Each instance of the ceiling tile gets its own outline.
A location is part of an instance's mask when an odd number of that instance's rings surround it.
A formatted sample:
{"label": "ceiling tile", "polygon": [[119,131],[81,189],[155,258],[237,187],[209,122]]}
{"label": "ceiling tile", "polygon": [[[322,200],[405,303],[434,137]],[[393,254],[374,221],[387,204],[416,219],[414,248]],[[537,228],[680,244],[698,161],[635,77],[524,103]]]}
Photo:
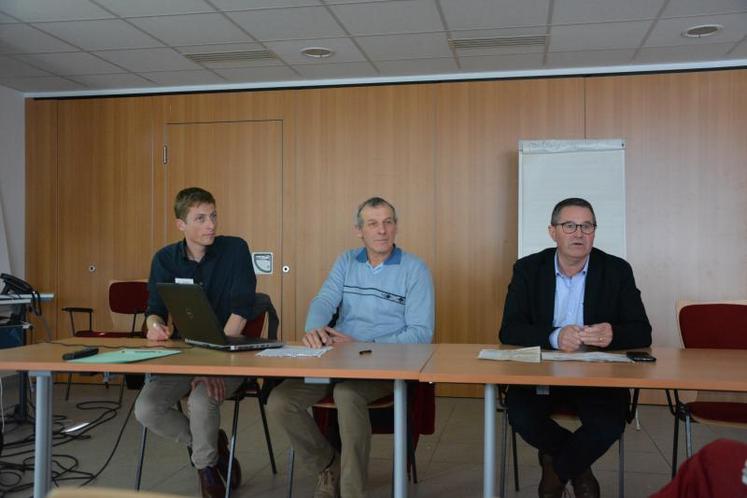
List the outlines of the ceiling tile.
{"label": "ceiling tile", "polygon": [[73,79],[93,89],[109,89],[144,88],[153,87],[155,84],[135,74],[124,73],[120,74],[88,75],[75,76]]}
{"label": "ceiling tile", "polygon": [[327,5],[345,4],[368,3],[383,2],[394,1],[392,0],[324,0]]}
{"label": "ceiling tile", "polygon": [[377,67],[383,75],[401,75],[434,74],[444,74],[458,72],[458,67],[452,58],[437,58],[436,59],[402,60],[376,62]]}
{"label": "ceiling tile", "polygon": [[233,19],[253,36],[260,40],[275,40],[345,36],[344,31],[324,7],[301,7],[295,8],[245,11],[226,14]]}
{"label": "ceiling tile", "polygon": [[581,51],[559,52],[549,52],[547,59],[547,67],[576,67],[609,66],[631,64],[636,49],[611,50],[595,50]]}
{"label": "ceiling tile", "polygon": [[334,13],[352,35],[365,35],[395,33],[444,31],[445,27],[442,22],[435,4],[432,0],[412,0],[395,2],[360,4],[340,5],[332,7]]}
{"label": "ceiling tile", "polygon": [[50,76],[50,77],[16,78],[3,78],[0,82],[2,85],[25,92],[36,92],[80,90],[85,88],[81,84],[59,77]]}
{"label": "ceiling tile", "polygon": [[154,49],[124,50],[104,51],[95,53],[100,57],[134,72],[182,70],[199,69],[200,67],[172,49],[168,48],[156,48]]}
{"label": "ceiling tile", "polygon": [[86,50],[96,50],[134,48],[142,48],[162,46],[162,44],[122,20],[95,20],[91,21],[76,21],[36,24],[35,26],[43,30]]}
{"label": "ceiling tile", "polygon": [[551,27],[549,51],[575,51],[593,49],[614,49],[637,48],[640,44],[653,21],[635,21],[629,22],[555,26]]}
{"label": "ceiling tile", "polygon": [[120,16],[127,17],[182,14],[211,12],[215,12],[215,10],[202,0],[128,0],[124,1],[120,0],[97,0],[98,3]]}
{"label": "ceiling tile", "polygon": [[78,49],[30,26],[25,24],[2,24],[0,27],[0,52],[5,53],[28,53],[49,52],[76,51]]}
{"label": "ceiling tile", "polygon": [[223,43],[252,41],[247,35],[225,18],[222,14],[214,13],[194,14],[130,19],[132,23],[138,26],[169,45],[189,45]]}
{"label": "ceiling tile", "polygon": [[605,1],[597,0],[564,0],[554,4],[552,23],[557,24],[580,23],[591,23],[609,21],[624,21],[656,18],[665,0],[609,0]]}
{"label": "ceiling tile", "polygon": [[225,83],[224,79],[212,72],[205,70],[190,70],[188,71],[170,71],[150,72],[140,73],[140,75],[154,81],[160,85],[173,86],[198,85]]}
{"label": "ceiling tile", "polygon": [[[265,45],[274,52],[287,63],[292,64],[304,64],[315,63],[324,64],[348,62],[357,62],[366,61],[365,57],[351,40],[347,38],[334,38],[330,39],[321,39],[299,40],[280,41],[268,42]],[[334,51],[333,57],[321,60],[316,60],[308,57],[301,54],[301,50],[307,47],[324,47]]]}
{"label": "ceiling tile", "polygon": [[512,0],[441,0],[442,9],[449,29],[474,29],[545,25],[547,21],[549,6],[549,0],[523,0],[519,2]]}
{"label": "ceiling tile", "polygon": [[25,63],[6,56],[0,56],[0,73],[5,77],[39,76],[48,76],[49,73],[31,66]]}
{"label": "ceiling tile", "polygon": [[679,0],[675,1],[670,1],[662,14],[662,17],[671,17],[708,14],[713,14],[733,12],[742,12],[747,11],[747,3],[743,0]]}
{"label": "ceiling tile", "polygon": [[747,58],[747,38],[739,44],[733,51],[729,56],[730,57],[743,58]]}
{"label": "ceiling tile", "polygon": [[298,64],[293,67],[305,78],[318,79],[373,77],[378,76],[377,70],[367,62],[353,62],[351,63],[329,64]]}
{"label": "ceiling tile", "polygon": [[543,54],[524,54],[522,55],[502,55],[492,56],[460,57],[459,60],[462,71],[497,71],[518,70],[537,69],[543,67]]}
{"label": "ceiling tile", "polygon": [[[735,42],[742,39],[747,33],[747,13],[739,13],[739,14],[719,15],[696,17],[664,19],[657,22],[651,34],[647,40],[645,46],[649,47],[683,45],[692,46],[714,43]],[[685,38],[680,34],[690,27],[703,24],[720,24],[725,28],[711,36],[703,38]]]}
{"label": "ceiling tile", "polygon": [[12,23],[19,22],[9,16],[0,13],[0,23]]}
{"label": "ceiling tile", "polygon": [[734,46],[730,43],[724,43],[722,44],[713,44],[661,47],[654,47],[642,48],[638,53],[633,63],[663,63],[686,62],[727,59],[726,53]]}
{"label": "ceiling tile", "polygon": [[285,81],[298,79],[298,77],[291,69],[286,66],[274,66],[272,67],[240,68],[222,69],[215,70],[216,72],[230,81],[235,82],[272,81]]}
{"label": "ceiling tile", "polygon": [[88,53],[82,52],[72,52],[68,53],[44,54],[21,55],[16,56],[27,62],[35,65],[55,74],[60,75],[99,74],[110,73],[120,73],[124,71],[121,68],[104,61]]}
{"label": "ceiling tile", "polygon": [[8,14],[27,22],[59,21],[66,20],[100,19],[113,18],[114,16],[87,0],[14,0],[10,1],[1,1],[0,10]]}
{"label": "ceiling tile", "polygon": [[388,60],[451,57],[452,53],[448,45],[446,33],[427,33],[429,34],[396,35],[361,37],[355,38],[363,50],[373,60]]}
{"label": "ceiling tile", "polygon": [[251,9],[270,8],[278,8],[300,6],[318,6],[323,3],[319,0],[212,0],[212,3],[221,10],[228,11],[247,10]]}

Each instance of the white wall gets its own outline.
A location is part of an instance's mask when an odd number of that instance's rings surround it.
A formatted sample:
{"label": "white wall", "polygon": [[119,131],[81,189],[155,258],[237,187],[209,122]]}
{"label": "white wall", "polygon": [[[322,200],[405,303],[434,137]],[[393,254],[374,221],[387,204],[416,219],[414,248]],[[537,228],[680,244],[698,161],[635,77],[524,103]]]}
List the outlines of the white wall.
{"label": "white wall", "polygon": [[5,252],[4,245],[8,247],[10,268],[5,267],[5,263],[0,258],[0,271],[11,273],[22,277],[25,273],[25,119],[23,94],[0,85],[0,212],[3,217],[6,233],[0,233],[0,255]]}

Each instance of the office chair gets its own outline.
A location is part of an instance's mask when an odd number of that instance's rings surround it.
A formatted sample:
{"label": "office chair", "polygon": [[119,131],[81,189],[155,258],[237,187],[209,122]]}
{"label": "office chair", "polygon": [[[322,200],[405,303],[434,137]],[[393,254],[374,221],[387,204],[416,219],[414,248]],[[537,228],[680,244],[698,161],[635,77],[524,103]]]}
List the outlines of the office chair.
{"label": "office chair", "polygon": [[[747,349],[747,300],[724,302],[696,303],[688,301],[678,301],[676,306],[679,326],[684,348],[729,349]],[[713,394],[698,392],[695,402],[682,402],[677,390],[666,391],[670,411],[674,417],[673,446],[671,476],[675,475],[677,468],[679,429],[680,420],[685,421],[686,453],[688,458],[692,456],[692,423],[719,425],[747,429],[747,398],[744,394],[734,393],[720,393],[721,400],[714,400]],[[724,401],[724,396],[732,398]]]}
{"label": "office chair", "polygon": [[[110,283],[109,290],[109,306],[111,312],[126,315],[132,315],[130,331],[102,330],[95,330],[92,324],[94,309],[89,307],[63,307],[62,311],[67,312],[69,316],[72,334],[75,337],[106,338],[121,338],[142,337],[142,330],[137,330],[138,316],[144,315],[147,307],[148,296],[147,281],[119,281]],[[78,312],[88,314],[88,329],[77,329],[75,322],[75,316]],[[72,377],[72,373],[68,374],[65,401],[69,399]],[[120,386],[119,403],[121,404],[125,382],[124,377]],[[108,372],[104,376],[105,385],[108,389]]]}
{"label": "office chair", "polygon": [[[408,459],[407,464],[408,480],[412,479],[414,483],[418,483],[415,452],[420,435],[432,435],[435,430],[435,385],[430,383],[407,382],[407,451]],[[331,394],[312,406],[312,412],[316,423],[320,430],[336,449],[340,450],[341,444],[337,422],[337,410],[332,396]],[[371,424],[372,434],[394,434],[394,399],[392,394],[370,402],[368,406]],[[292,489],[295,455],[292,446],[289,450],[289,472],[288,497],[292,498]]]}
{"label": "office chair", "polygon": [[[258,402],[272,473],[276,475],[277,471],[265,410],[265,406],[270,390],[275,384],[264,381],[261,387],[257,378],[246,378],[233,395],[225,399],[234,402],[234,409],[231,436],[229,442],[230,462],[225,482],[230,483],[233,472],[233,463],[237,439],[237,428],[240,402],[246,398],[256,398]],[[244,336],[255,338],[260,337],[267,320],[267,338],[276,340],[279,326],[279,318],[269,296],[262,293],[256,293],[252,311],[253,319],[247,321],[242,332]],[[140,489],[147,434],[147,429],[144,425],[142,429],[139,460],[136,472],[135,489]],[[226,498],[230,498],[231,488],[227,483],[226,490]],[[181,402],[177,402],[177,408],[182,411]]]}
{"label": "office chair", "polygon": [[[505,396],[509,386],[502,385],[498,388],[500,409],[503,413],[501,459],[501,479],[499,487],[502,496],[506,496],[506,483],[507,461],[506,455],[508,442],[507,438],[509,425],[507,408],[505,402]],[[618,465],[618,498],[624,498],[624,431],[618,441],[618,452],[619,456]],[[518,457],[517,452],[516,432],[511,428],[512,447],[513,455],[513,474],[515,491],[519,491]],[[626,423],[630,424],[636,417],[639,389],[634,389],[630,404],[626,415]],[[553,418],[575,418],[577,413],[569,406],[560,405],[554,408],[552,415]]]}

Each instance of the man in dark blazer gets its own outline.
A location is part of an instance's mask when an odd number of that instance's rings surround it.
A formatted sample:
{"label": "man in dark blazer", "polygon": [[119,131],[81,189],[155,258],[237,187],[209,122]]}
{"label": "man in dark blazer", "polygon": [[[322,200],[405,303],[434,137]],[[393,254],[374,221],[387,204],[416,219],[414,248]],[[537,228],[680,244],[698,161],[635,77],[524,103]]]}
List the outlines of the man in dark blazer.
{"label": "man in dark blazer", "polygon": [[[556,246],[519,259],[515,264],[505,303],[500,335],[501,343],[524,346],[537,346],[569,352],[587,349],[622,349],[648,347],[651,343],[651,328],[629,263],[592,247],[597,226],[593,207],[584,199],[570,198],[559,202],[553,210],[548,231]],[[531,386],[512,386],[507,393],[507,408],[512,427],[530,444],[538,449],[543,472],[538,495],[543,498],[560,497],[570,479],[576,497],[599,497],[599,485],[591,471],[591,466],[623,433],[629,398],[629,389]],[[554,406],[559,404],[570,406],[578,415],[582,426],[573,433],[559,425],[550,417]]]}

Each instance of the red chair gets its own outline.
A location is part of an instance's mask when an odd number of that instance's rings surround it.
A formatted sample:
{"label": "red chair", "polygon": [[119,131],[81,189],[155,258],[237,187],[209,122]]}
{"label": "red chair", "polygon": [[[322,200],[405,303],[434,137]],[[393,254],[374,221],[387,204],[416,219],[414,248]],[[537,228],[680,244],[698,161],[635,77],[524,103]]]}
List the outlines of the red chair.
{"label": "red chair", "polygon": [[[273,474],[277,473],[276,464],[264,407],[271,388],[275,384],[264,381],[261,387],[257,378],[247,378],[231,397],[225,399],[229,401],[234,401],[234,411],[231,436],[229,441],[230,461],[226,482],[230,482],[233,471],[233,460],[237,439],[237,427],[239,416],[239,407],[242,400],[249,397],[257,399],[263,426],[267,449]],[[252,311],[253,319],[247,321],[242,332],[244,336],[255,338],[261,337],[267,321],[267,339],[277,339],[279,324],[279,318],[268,294],[256,293]],[[139,462],[136,470],[135,489],[140,490],[142,471],[147,435],[147,428],[143,426],[141,441]],[[230,486],[227,486],[227,498],[231,493]],[[176,407],[182,412],[180,401]]]}
{"label": "red chair", "polygon": [[[682,301],[677,302],[677,313],[681,336],[685,348],[725,349],[747,349],[747,300],[740,301],[701,303]],[[680,399],[678,391],[674,390],[673,395],[667,390],[667,397],[671,411],[674,417],[673,452],[671,473],[674,478],[677,467],[679,428],[680,419],[685,421],[686,453],[688,458],[692,456],[692,422],[717,425],[722,425],[747,429],[747,399],[738,400],[740,395],[736,393],[730,394],[735,400],[718,400],[708,399],[711,395],[699,392],[694,402],[685,402]]]}
{"label": "red chair", "polygon": [[[408,459],[407,464],[408,478],[417,483],[417,470],[415,452],[420,435],[432,435],[435,430],[435,385],[430,383],[407,382],[407,449]],[[320,430],[335,447],[340,450],[341,445],[337,420],[337,410],[333,399],[331,395],[312,406],[312,410],[315,421]],[[394,434],[394,402],[393,395],[389,395],[369,403],[369,415],[371,422],[372,434]],[[289,463],[289,487],[288,496],[292,497],[292,486],[294,462],[293,448],[291,448]]]}
{"label": "red chair", "polygon": [[[147,281],[120,281],[111,283],[109,287],[109,306],[111,312],[126,315],[132,315],[132,323],[129,331],[97,330],[93,328],[93,317],[94,309],[89,307],[63,307],[62,311],[69,313],[72,335],[76,337],[105,338],[119,338],[142,337],[142,331],[137,329],[138,315],[144,315],[147,307],[148,296]],[[88,329],[77,329],[74,316],[78,313],[86,313],[88,317]],[[69,400],[72,376],[72,372],[68,377],[65,400]],[[125,383],[124,379],[120,387],[119,402],[121,403]],[[104,374],[104,381],[108,389],[108,374]]]}

